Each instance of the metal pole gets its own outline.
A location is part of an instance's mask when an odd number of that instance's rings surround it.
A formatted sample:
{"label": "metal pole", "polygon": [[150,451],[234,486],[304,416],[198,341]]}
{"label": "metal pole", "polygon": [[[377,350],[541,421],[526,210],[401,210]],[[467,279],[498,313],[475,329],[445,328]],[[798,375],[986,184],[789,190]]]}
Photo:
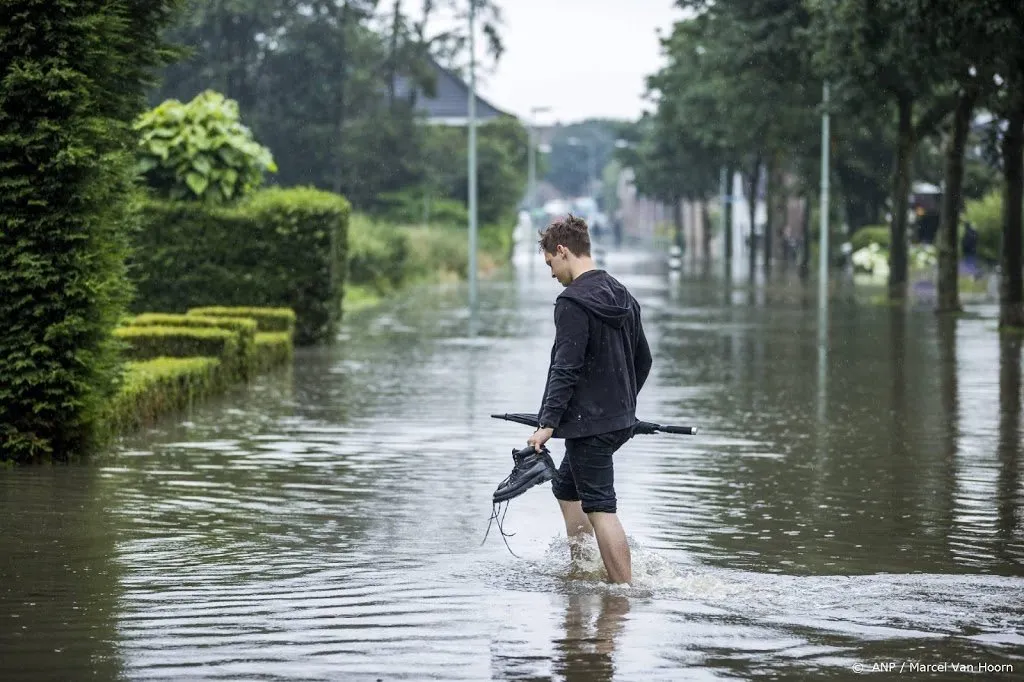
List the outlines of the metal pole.
{"label": "metal pole", "polygon": [[829,82],[825,81],[823,85],[823,101],[821,150],[820,232],[819,275],[819,305],[827,305],[829,268],[829,207],[830,203],[829,192],[830,116],[829,112],[830,92]]}
{"label": "metal pole", "polygon": [[531,117],[529,132],[528,166],[528,192],[527,205],[532,217],[533,212],[536,207],[536,154],[535,149],[536,145],[535,124]]}
{"label": "metal pole", "polygon": [[721,232],[723,240],[723,254],[726,261],[730,261],[732,254],[729,248],[730,242],[729,235],[726,235],[727,220],[726,219],[726,212],[729,208],[727,197],[727,176],[726,169],[724,166],[720,168],[720,181],[719,185],[720,205],[721,209],[720,220]]}
{"label": "metal pole", "polygon": [[476,112],[475,41],[475,5],[477,0],[470,0],[469,19],[470,82],[468,106],[468,191],[469,237],[468,271],[469,285],[469,305],[471,310],[475,310],[477,305],[477,203]]}

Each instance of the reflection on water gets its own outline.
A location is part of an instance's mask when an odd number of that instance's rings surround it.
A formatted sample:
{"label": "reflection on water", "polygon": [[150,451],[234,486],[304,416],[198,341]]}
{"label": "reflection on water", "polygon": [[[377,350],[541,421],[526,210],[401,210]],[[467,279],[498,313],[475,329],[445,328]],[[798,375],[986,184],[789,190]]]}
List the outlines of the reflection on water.
{"label": "reflection on water", "polygon": [[618,455],[616,485],[635,564],[633,587],[607,586],[597,552],[572,565],[558,508],[545,485],[513,501],[505,523],[517,560],[494,535],[481,547],[494,487],[511,468],[511,449],[525,443],[529,428],[487,418],[490,413],[536,410],[554,330],[550,307],[559,288],[542,267],[481,285],[479,314],[468,316],[460,287],[423,290],[347,320],[336,347],[300,350],[294,367],[128,440],[88,467],[0,472],[0,676],[4,679],[446,679],[673,680],[765,675],[788,679],[822,675],[845,679],[855,663],[898,660],[1024,663],[1024,484],[1021,479],[1022,344],[994,333],[996,309],[982,306],[960,319],[866,304],[845,293],[820,318],[815,290],[779,276],[768,285],[718,281],[717,268],[672,277],[631,254],[610,253],[607,268],[628,284],[642,304],[656,363],[640,401],[640,417],[701,426],[699,437],[637,436]]}

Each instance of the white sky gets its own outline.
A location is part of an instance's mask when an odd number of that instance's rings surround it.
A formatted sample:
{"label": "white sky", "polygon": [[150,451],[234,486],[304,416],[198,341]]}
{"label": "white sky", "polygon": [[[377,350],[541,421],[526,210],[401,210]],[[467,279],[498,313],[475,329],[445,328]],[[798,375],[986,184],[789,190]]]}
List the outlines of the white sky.
{"label": "white sky", "polygon": [[[643,100],[646,76],[658,70],[663,62],[656,29],[668,36],[674,22],[683,16],[671,0],[498,0],[504,20],[500,33],[506,48],[496,70],[478,80],[479,94],[497,107],[526,119],[533,107],[550,106],[552,112],[538,116],[539,124],[569,123],[592,117],[637,119],[647,105]],[[478,53],[482,54],[482,37],[478,35]]]}

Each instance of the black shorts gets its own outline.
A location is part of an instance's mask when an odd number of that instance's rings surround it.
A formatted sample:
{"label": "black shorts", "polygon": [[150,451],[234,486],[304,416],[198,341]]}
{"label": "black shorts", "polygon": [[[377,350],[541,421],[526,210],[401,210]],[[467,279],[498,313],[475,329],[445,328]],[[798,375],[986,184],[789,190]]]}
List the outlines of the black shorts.
{"label": "black shorts", "polygon": [[615,513],[617,508],[614,486],[613,455],[632,436],[633,428],[629,428],[582,438],[565,440],[565,453],[556,476],[552,482],[552,490],[556,499],[564,501],[581,501],[582,510],[586,513],[598,512]]}

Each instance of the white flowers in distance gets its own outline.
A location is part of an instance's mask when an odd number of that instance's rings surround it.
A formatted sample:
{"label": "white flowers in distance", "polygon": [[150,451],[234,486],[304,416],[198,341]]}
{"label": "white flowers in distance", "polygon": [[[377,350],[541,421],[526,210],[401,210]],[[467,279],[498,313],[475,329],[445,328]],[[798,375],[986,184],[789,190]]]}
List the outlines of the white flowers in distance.
{"label": "white flowers in distance", "polygon": [[[851,261],[857,271],[869,273],[877,277],[887,277],[889,273],[889,251],[875,242],[856,251],[851,256]],[[932,267],[937,264],[937,250],[934,245],[926,244],[916,244],[911,246],[908,254],[910,270],[920,270]]]}

